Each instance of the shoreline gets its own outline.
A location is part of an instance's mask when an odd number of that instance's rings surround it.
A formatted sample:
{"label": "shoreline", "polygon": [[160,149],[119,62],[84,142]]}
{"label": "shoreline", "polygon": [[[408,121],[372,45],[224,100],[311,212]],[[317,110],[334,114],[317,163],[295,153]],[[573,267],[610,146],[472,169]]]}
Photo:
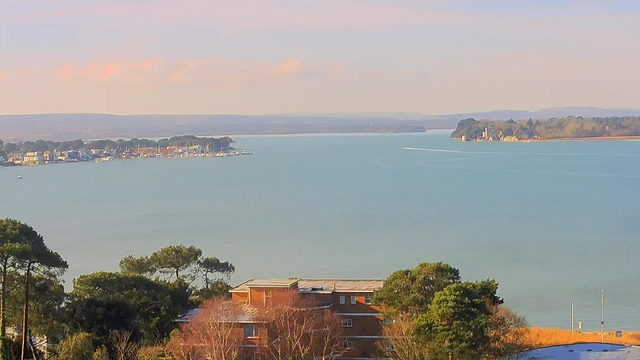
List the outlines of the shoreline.
{"label": "shoreline", "polygon": [[546,139],[538,139],[522,140],[518,140],[518,142],[537,142],[560,141],[640,141],[640,136],[613,136],[611,137],[594,137],[572,138],[568,138]]}
{"label": "shoreline", "polygon": [[174,159],[197,158],[214,158],[233,157],[253,155],[253,152],[242,150],[235,150],[231,152],[221,152],[201,154],[196,154],[181,156],[176,156],[160,155],[156,154],[152,155],[147,155],[120,157],[109,156],[107,157],[95,158],[91,160],[77,160],[69,161],[65,160],[45,161],[37,163],[12,163],[0,164],[0,168],[19,168],[41,166],[46,165],[65,164],[88,163],[101,163],[125,160],[161,159]]}
{"label": "shoreline", "polygon": [[[611,137],[593,137],[571,138],[564,138],[542,139],[527,139],[507,141],[501,140],[492,141],[488,140],[468,140],[464,142],[502,142],[519,143],[542,142],[568,142],[591,141],[597,142],[606,141],[623,141],[640,142],[640,136],[613,136]],[[450,138],[458,141],[462,141],[461,138]]]}

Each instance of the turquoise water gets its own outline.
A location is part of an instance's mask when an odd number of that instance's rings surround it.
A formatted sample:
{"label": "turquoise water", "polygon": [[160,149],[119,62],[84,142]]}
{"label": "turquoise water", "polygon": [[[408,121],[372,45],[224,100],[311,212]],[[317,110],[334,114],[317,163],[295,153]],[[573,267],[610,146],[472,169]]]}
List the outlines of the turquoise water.
{"label": "turquoise water", "polygon": [[[70,262],[66,283],[79,274],[100,270],[116,270],[119,259],[129,254],[143,255],[166,245],[179,243],[200,246],[206,253],[235,263],[237,271],[231,282],[260,277],[306,277],[383,278],[395,269],[411,267],[422,261],[445,261],[460,269],[464,279],[496,278],[507,305],[522,313],[534,325],[570,327],[570,302],[574,301],[576,318],[588,330],[599,329],[600,289],[605,289],[607,330],[640,329],[640,261],[640,142],[459,143],[440,133],[400,135],[237,137],[237,148],[253,149],[254,156],[226,158],[157,159],[72,164],[0,169],[0,217],[13,217],[28,222],[44,235],[48,244]],[[404,150],[404,145],[440,151]]]}

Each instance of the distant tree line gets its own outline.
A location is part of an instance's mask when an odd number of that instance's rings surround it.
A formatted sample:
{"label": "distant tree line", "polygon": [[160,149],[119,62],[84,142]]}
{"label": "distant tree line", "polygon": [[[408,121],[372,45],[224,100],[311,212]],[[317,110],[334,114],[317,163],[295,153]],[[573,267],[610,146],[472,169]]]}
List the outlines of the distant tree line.
{"label": "distant tree line", "polygon": [[487,127],[495,140],[499,140],[501,136],[514,136],[521,140],[536,139],[584,138],[595,137],[640,136],[640,117],[635,116],[617,117],[592,117],[588,118],[569,116],[570,117],[533,120],[533,119],[514,121],[515,120],[501,121],[477,120],[470,118],[464,119],[459,122],[455,131],[451,134],[451,138],[460,138],[464,135],[469,141],[481,137]]}
{"label": "distant tree line", "polygon": [[115,149],[120,152],[130,149],[154,147],[165,148],[174,146],[179,147],[195,146],[198,145],[207,147],[213,151],[220,151],[230,149],[234,141],[229,137],[214,138],[210,137],[199,137],[192,135],[184,135],[156,140],[132,138],[129,140],[117,139],[119,140],[97,140],[86,142],[79,139],[61,142],[40,140],[34,141],[27,141],[15,143],[5,143],[0,139],[0,149],[6,154],[17,152],[23,153],[41,151],[59,151],[80,150],[103,149],[108,150]]}

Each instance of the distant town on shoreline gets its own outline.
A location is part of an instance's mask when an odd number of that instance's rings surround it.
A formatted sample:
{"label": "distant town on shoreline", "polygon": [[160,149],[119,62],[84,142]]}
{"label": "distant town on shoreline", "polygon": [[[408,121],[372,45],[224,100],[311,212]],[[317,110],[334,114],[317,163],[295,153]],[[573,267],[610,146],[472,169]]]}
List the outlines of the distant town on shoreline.
{"label": "distant town on shoreline", "polygon": [[105,161],[116,159],[151,158],[156,157],[221,157],[241,155],[250,155],[252,152],[242,151],[236,151],[231,145],[235,142],[229,137],[214,138],[210,137],[198,137],[191,135],[186,135],[154,140],[133,138],[128,140],[97,140],[86,142],[80,139],[59,142],[42,140],[11,143],[4,143],[0,138],[0,166],[38,165],[62,162]]}

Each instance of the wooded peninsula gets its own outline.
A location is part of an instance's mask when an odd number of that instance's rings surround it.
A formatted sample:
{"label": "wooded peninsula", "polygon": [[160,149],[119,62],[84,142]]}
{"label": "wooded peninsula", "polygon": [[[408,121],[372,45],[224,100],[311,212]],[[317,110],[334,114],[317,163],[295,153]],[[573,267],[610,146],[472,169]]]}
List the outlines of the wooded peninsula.
{"label": "wooded peninsula", "polygon": [[636,116],[614,117],[589,117],[589,118],[569,116],[568,117],[532,120],[534,119],[515,121],[511,119],[507,121],[476,120],[472,118],[467,118],[460,121],[451,136],[462,141],[503,141],[573,139],[604,138],[631,137],[640,136],[640,117]]}

